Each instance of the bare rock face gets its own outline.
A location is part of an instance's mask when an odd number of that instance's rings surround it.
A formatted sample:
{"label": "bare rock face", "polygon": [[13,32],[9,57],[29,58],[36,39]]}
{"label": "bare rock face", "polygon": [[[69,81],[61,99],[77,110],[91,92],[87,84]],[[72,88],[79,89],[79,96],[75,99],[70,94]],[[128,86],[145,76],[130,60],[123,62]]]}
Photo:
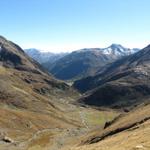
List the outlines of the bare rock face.
{"label": "bare rock face", "polygon": [[1,140],[7,143],[14,143],[14,141],[9,137],[6,136]]}
{"label": "bare rock face", "polygon": [[0,132],[0,141],[7,143],[14,143],[14,140],[7,136],[5,135],[8,135],[4,132]]}

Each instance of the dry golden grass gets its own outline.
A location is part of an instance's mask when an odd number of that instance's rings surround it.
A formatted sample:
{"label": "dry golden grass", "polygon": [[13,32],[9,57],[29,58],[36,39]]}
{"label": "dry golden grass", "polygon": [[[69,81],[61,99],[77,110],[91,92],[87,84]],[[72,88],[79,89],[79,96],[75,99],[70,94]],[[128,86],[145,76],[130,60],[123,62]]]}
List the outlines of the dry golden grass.
{"label": "dry golden grass", "polygon": [[122,132],[114,136],[108,138],[100,142],[94,144],[77,147],[68,148],[63,150],[150,150],[150,121],[148,121],[143,124],[139,126],[137,126],[137,129],[129,130]]}
{"label": "dry golden grass", "polygon": [[[95,137],[100,136],[104,133],[110,132],[119,127],[128,125],[138,121],[147,116],[150,116],[149,105],[141,107],[137,110],[135,110],[127,114],[127,116],[121,118],[115,123],[104,131],[101,130],[105,123],[105,121],[109,121],[119,114],[118,113],[110,110],[106,111],[99,111],[94,109],[88,108],[83,108],[75,106],[70,103],[76,96],[74,91],[72,96],[66,94],[66,91],[57,91],[56,93],[51,89],[49,95],[36,92],[34,88],[48,87],[47,83],[46,83],[41,79],[40,75],[35,75],[34,77],[28,73],[11,70],[7,70],[7,74],[0,74],[1,78],[0,82],[3,83],[0,86],[3,93],[1,100],[0,107],[0,129],[1,137],[6,135],[15,142],[11,144],[1,143],[0,145],[0,149],[5,150],[40,150],[59,149],[70,150],[68,149],[89,150],[116,150],[123,150],[123,148],[128,150],[136,150],[138,145],[141,145],[141,139],[145,143],[143,144],[144,148],[147,148],[149,144],[147,140],[149,135],[148,133],[149,129],[147,124],[145,123],[137,129],[129,131],[125,131],[117,134],[111,137],[108,137],[104,140],[100,142],[95,144],[78,147],[76,146],[83,141],[91,140],[91,138]],[[23,80],[29,76],[35,81],[33,82],[38,82],[38,87],[36,83],[29,84]],[[88,134],[88,136],[84,134],[87,133],[91,130],[89,129],[93,129],[98,126],[100,130],[94,130],[94,132]],[[123,141],[127,136],[129,140]],[[140,140],[136,139],[136,136],[138,139],[140,135],[141,136]],[[145,130],[144,134],[142,134],[142,130]],[[122,144],[117,144],[122,142]]]}
{"label": "dry golden grass", "polygon": [[[66,144],[70,145],[76,141],[77,137],[89,131],[83,122],[83,117],[79,115],[83,113],[85,121],[90,128],[94,128],[98,126],[103,126],[106,120],[103,118],[107,117],[111,119],[114,115],[114,117],[118,114],[113,111],[109,113],[105,112],[101,112],[97,110],[89,108],[82,108],[71,104],[74,99],[78,97],[78,93],[72,90],[67,91],[67,90],[58,89],[52,86],[45,82],[46,77],[50,80],[48,76],[44,76],[39,74],[34,74],[24,71],[19,71],[12,69],[8,68],[6,72],[3,71],[3,74],[0,74],[0,88],[1,93],[0,98],[0,127],[1,139],[3,136],[7,136],[15,142],[12,144],[0,143],[0,149],[20,150],[21,149],[29,150],[34,149],[46,149],[52,146],[58,148],[62,147]],[[47,87],[49,93],[38,93],[35,89],[39,89],[43,87]],[[64,139],[63,144],[59,144],[59,138]],[[31,83],[25,82],[27,78]],[[80,130],[82,131],[80,134]]]}
{"label": "dry golden grass", "polygon": [[[146,120],[145,118],[149,118],[150,116],[150,105],[144,105],[146,106],[141,106],[137,109],[132,111],[126,115],[122,117],[115,123],[110,126],[103,131],[96,131],[89,136],[82,139],[83,141],[83,139],[88,142],[84,144],[82,145],[84,146],[78,146],[76,145],[72,146],[68,148],[64,148],[64,150],[137,150],[141,149],[150,150],[150,120]],[[102,135],[107,135],[107,133],[114,133],[107,136],[102,140],[98,142],[98,141],[94,144],[87,144],[91,142],[93,138],[98,138],[104,136]],[[124,130],[119,132],[112,132],[119,128],[124,128]],[[131,127],[129,126],[133,124],[135,125]],[[78,144],[79,145],[80,141],[81,142],[80,140]]]}
{"label": "dry golden grass", "polygon": [[[52,131],[58,129],[58,130],[71,129],[82,127],[79,121],[74,118],[71,118],[66,112],[61,110],[67,108],[66,104],[62,104],[59,108],[59,101],[60,97],[64,98],[67,102],[77,96],[78,98],[78,93],[70,88],[60,81],[55,80],[50,76],[45,73],[39,74],[26,71],[21,71],[10,68],[6,68],[0,65],[0,150],[15,150],[26,149],[37,145],[43,148],[48,144],[50,145],[50,138],[54,139],[57,134],[57,132]],[[13,140],[14,142],[9,144],[1,140],[6,136]],[[43,90],[42,93],[34,89]],[[67,94],[68,90],[71,93]]]}

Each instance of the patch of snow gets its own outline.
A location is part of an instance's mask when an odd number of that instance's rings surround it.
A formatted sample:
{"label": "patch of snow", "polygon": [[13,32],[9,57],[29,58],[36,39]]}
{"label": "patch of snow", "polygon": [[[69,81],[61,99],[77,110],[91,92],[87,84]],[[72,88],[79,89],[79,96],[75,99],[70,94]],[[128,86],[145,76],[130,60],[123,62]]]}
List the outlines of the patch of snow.
{"label": "patch of snow", "polygon": [[112,50],[109,46],[109,48],[103,49],[103,53],[107,55],[110,54],[112,54]]}
{"label": "patch of snow", "polygon": [[110,55],[122,56],[126,56],[134,53],[139,51],[140,50],[136,48],[132,49],[121,46],[123,45],[116,44],[112,44],[112,45],[106,48],[103,48],[102,50],[103,54]]}
{"label": "patch of snow", "polygon": [[144,69],[140,67],[136,67],[135,70],[136,73],[143,74],[143,75],[148,76],[148,74]]}
{"label": "patch of snow", "polygon": [[0,52],[2,49],[2,45],[0,45]]}

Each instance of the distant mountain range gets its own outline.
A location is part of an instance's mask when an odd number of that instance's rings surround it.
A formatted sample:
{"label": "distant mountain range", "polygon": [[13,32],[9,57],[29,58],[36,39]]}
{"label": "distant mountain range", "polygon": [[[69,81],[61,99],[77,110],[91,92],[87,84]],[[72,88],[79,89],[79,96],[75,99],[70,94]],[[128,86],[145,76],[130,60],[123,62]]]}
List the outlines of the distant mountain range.
{"label": "distant mountain range", "polygon": [[39,62],[41,64],[47,62],[50,64],[54,62],[59,59],[68,54],[69,53],[57,53],[59,54],[55,53],[47,52],[43,52],[40,50],[33,48],[29,48],[31,49],[24,49],[25,52],[31,57],[35,60]]}
{"label": "distant mountain range", "polygon": [[[122,58],[122,57],[130,55],[140,50],[136,48],[134,49],[132,49],[126,48],[118,44],[112,44],[112,45],[106,48],[90,48],[78,50],[68,54],[65,53],[61,54],[53,55],[55,54],[50,53],[50,57],[47,59],[46,59],[49,55],[49,54],[40,53],[40,57],[42,58],[42,60],[47,60],[49,59],[50,60],[41,64],[49,71],[49,72],[53,74],[56,78],[64,80],[73,80],[80,79],[80,78],[96,74],[101,68],[107,64],[111,63],[118,59]],[[32,53],[28,54],[33,58],[35,58],[36,55]],[[37,57],[36,58],[36,60],[40,62],[41,62],[41,59],[39,59],[39,57]],[[38,50],[38,55],[39,56],[39,52]],[[30,52],[29,50],[28,53]]]}

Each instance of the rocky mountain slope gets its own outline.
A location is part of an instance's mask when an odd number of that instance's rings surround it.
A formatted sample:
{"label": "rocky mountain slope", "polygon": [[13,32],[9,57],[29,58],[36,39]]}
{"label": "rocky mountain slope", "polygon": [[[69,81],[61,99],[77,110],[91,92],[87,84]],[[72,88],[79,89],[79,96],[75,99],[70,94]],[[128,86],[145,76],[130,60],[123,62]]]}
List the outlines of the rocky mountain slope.
{"label": "rocky mountain slope", "polygon": [[71,80],[78,79],[84,77],[86,77],[90,75],[94,75],[97,71],[107,64],[111,63],[116,60],[136,52],[140,50],[138,49],[132,49],[124,48],[123,46],[115,44],[113,44],[107,48],[98,48],[84,49],[76,51],[73,52],[69,54],[55,62],[51,65],[47,64],[46,65],[50,73],[51,73],[57,78],[64,80]]}
{"label": "rocky mountain slope", "polygon": [[111,106],[116,107],[136,105],[136,103],[140,103],[145,98],[150,96],[150,58],[150,46],[147,46],[147,47],[140,51],[132,55],[126,57],[115,62],[110,65],[109,65],[99,74],[95,76],[86,78],[75,82],[74,86],[83,92],[88,91],[80,101],[90,105],[103,106]]}
{"label": "rocky mountain slope", "polygon": [[21,48],[17,45],[9,41],[3,37],[0,37],[0,115],[1,113],[0,122],[0,149],[12,149],[26,149],[31,146],[30,144],[32,140],[35,142],[36,137],[45,139],[45,145],[51,137],[53,139],[55,134],[60,130],[67,129],[78,128],[81,126],[79,122],[70,117],[65,111],[66,107],[62,102],[63,101],[71,102],[74,98],[79,96],[77,92],[63,82],[55,79],[51,76],[36,62],[27,56]]}

